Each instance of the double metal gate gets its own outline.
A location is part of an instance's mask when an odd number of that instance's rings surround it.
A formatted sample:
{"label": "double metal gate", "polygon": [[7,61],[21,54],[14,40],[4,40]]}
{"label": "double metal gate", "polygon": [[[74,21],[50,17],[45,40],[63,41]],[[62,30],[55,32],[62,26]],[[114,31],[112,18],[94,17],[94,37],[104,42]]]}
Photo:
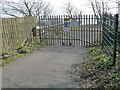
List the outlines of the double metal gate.
{"label": "double metal gate", "polygon": [[40,17],[39,18],[39,24],[40,40],[46,45],[65,45],[82,46],[86,46],[99,45],[101,41],[101,29],[99,21],[99,18],[97,18],[93,15],[80,15],[72,16],[74,15],[70,16],[63,16],[57,15],[59,16],[50,16],[46,17],[46,18],[42,16]]}

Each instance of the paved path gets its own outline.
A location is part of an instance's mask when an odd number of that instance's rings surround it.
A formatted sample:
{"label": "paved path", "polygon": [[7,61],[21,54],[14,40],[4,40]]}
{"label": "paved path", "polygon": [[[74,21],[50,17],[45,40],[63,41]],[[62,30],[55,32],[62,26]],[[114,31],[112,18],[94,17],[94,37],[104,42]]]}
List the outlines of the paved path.
{"label": "paved path", "polygon": [[81,47],[57,46],[45,46],[47,47],[40,48],[40,50],[30,54],[18,59],[15,61],[5,66],[2,71],[3,81],[3,88],[77,88],[78,86],[77,84],[73,82],[68,72],[70,70],[71,66],[76,60],[80,60],[81,59],[81,55],[85,53],[88,50],[85,48]]}

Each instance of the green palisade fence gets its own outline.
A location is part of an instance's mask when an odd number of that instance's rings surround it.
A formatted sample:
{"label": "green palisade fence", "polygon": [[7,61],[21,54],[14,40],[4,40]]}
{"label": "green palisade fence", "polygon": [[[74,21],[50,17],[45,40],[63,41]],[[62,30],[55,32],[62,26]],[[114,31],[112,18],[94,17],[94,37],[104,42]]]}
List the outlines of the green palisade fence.
{"label": "green palisade fence", "polygon": [[[40,31],[38,32],[40,32],[39,36],[40,34],[40,39],[43,40],[44,44],[47,45],[65,45],[82,46],[90,46],[97,45],[101,44],[100,37],[101,39],[101,32],[100,27],[99,18],[98,18],[94,15],[70,15],[72,16],[65,15],[61,16],[63,15],[54,16],[56,15],[52,16],[54,15],[50,16],[49,16],[45,18],[43,16],[39,17],[39,23]],[[67,32],[64,31],[64,24],[67,23],[68,23],[68,28],[71,30]],[[76,26],[71,26],[71,23],[73,19],[76,19],[77,26],[75,27]],[[51,23],[49,24],[46,23]]]}
{"label": "green palisade fence", "polygon": [[[117,50],[120,55],[120,28],[119,26],[118,32],[117,43],[118,41],[117,45],[117,47],[118,45]],[[120,23],[120,22],[119,21],[119,23]]]}
{"label": "green palisade fence", "polygon": [[102,39],[102,46],[105,53],[107,55],[113,60],[113,64],[115,65],[116,61],[116,54],[117,50],[116,52],[117,48],[117,39],[118,25],[118,14],[117,14],[114,16],[106,14],[104,14],[103,17],[103,24]]}

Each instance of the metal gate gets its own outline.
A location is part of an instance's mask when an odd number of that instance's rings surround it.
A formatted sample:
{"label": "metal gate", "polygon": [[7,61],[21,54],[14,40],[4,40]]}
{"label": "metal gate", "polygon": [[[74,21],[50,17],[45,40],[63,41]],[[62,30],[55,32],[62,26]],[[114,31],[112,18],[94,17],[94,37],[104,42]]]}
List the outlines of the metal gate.
{"label": "metal gate", "polygon": [[99,45],[101,41],[101,31],[100,27],[99,18],[97,18],[93,15],[79,15],[73,16],[75,15],[70,16],[64,15],[65,16],[59,15],[57,16],[51,16],[45,17],[43,16],[39,17],[39,30],[40,40],[46,45],[65,45],[82,46],[86,46]]}

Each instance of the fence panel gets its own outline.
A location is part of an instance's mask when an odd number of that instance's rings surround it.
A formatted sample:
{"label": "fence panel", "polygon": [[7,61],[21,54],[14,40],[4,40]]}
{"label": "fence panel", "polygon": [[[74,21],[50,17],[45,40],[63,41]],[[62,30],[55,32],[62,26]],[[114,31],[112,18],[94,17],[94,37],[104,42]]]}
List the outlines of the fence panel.
{"label": "fence panel", "polygon": [[1,25],[2,30],[1,28],[2,32],[2,41],[3,43],[2,48],[2,52],[4,53],[8,52],[6,53],[10,53],[20,47],[21,45],[24,41],[24,40],[28,38],[28,39],[32,39],[31,34],[32,28],[36,26],[35,23],[36,25],[36,18],[34,17],[23,17],[19,18],[3,18],[1,19],[2,27]]}
{"label": "fence panel", "polygon": [[106,14],[104,14],[103,17],[103,25],[102,40],[102,46],[105,53],[107,55],[113,60],[113,64],[117,63],[116,62],[116,55],[117,43],[117,39],[118,25],[118,14],[114,16]]}

